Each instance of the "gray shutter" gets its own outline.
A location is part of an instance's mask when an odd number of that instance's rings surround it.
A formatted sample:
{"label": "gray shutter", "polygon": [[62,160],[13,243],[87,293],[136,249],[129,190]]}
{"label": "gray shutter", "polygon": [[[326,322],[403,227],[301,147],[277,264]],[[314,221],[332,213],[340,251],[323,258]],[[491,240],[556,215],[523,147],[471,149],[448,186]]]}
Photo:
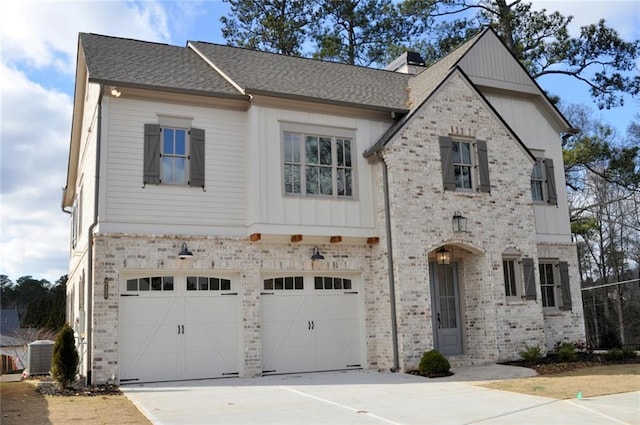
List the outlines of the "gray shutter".
{"label": "gray shutter", "polygon": [[522,265],[524,278],[525,290],[525,298],[528,300],[536,300],[536,287],[534,269],[534,264],[533,259],[529,258],[522,258]]}
{"label": "gray shutter", "polygon": [[192,128],[190,131],[190,178],[189,185],[195,187],[205,187],[205,131],[202,129]]}
{"label": "gray shutter", "polygon": [[476,145],[478,159],[479,173],[479,191],[482,192],[490,193],[490,186],[489,167],[487,145],[486,141],[481,140],[477,140]]}
{"label": "gray shutter", "polygon": [[572,310],[572,306],[570,284],[569,277],[568,262],[559,262],[560,280],[561,291],[562,299],[562,303],[561,310]]}
{"label": "gray shutter", "polygon": [[441,136],[439,139],[441,159],[442,174],[443,182],[443,186],[444,190],[456,191],[454,168],[453,167],[453,155],[451,139],[445,136]]}
{"label": "gray shutter", "polygon": [[161,126],[157,124],[144,124],[144,161],[143,184],[160,184],[160,158]]}
{"label": "gray shutter", "polygon": [[548,199],[547,202],[554,205],[557,205],[557,193],[555,181],[554,167],[553,160],[545,157],[544,162],[546,181]]}

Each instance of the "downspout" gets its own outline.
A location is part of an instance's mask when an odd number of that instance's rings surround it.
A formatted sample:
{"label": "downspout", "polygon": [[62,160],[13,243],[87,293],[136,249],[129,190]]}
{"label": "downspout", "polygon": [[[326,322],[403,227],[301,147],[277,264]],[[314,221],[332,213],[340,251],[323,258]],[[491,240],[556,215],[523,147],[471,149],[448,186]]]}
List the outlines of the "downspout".
{"label": "downspout", "polygon": [[92,358],[92,337],[93,329],[92,325],[93,321],[93,284],[94,280],[93,275],[93,232],[98,223],[99,191],[100,169],[101,146],[102,108],[102,102],[104,91],[104,84],[101,83],[98,101],[98,107],[96,145],[96,153],[94,198],[93,221],[88,230],[88,251],[87,296],[87,313],[86,317],[87,325],[86,338],[87,368],[86,385],[92,385],[92,369],[93,365]]}
{"label": "downspout", "polygon": [[391,321],[392,342],[393,354],[393,365],[390,372],[396,372],[400,369],[399,364],[398,335],[397,337],[397,317],[395,295],[395,284],[391,228],[390,217],[390,207],[387,165],[379,150],[375,155],[383,167],[383,188],[384,196],[385,222],[387,246],[387,254],[389,282],[390,309]]}

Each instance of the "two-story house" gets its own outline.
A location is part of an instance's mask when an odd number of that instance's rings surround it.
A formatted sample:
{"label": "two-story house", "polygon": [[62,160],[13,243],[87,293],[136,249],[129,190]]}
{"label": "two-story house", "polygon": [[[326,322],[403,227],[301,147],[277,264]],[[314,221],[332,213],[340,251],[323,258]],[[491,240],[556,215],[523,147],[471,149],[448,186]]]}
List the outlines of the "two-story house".
{"label": "two-story house", "polygon": [[61,207],[71,214],[72,240],[68,290],[68,318],[77,331],[82,373],[89,381],[141,382],[347,369],[409,370],[416,367],[423,352],[436,347],[456,365],[486,364],[516,358],[526,344],[550,348],[555,342],[585,339],[575,244],[571,241],[560,138],[575,131],[491,30],[485,30],[428,69],[417,54],[408,53],[381,70],[197,42],[182,47],[83,33],[79,35],[74,108],[67,179]]}

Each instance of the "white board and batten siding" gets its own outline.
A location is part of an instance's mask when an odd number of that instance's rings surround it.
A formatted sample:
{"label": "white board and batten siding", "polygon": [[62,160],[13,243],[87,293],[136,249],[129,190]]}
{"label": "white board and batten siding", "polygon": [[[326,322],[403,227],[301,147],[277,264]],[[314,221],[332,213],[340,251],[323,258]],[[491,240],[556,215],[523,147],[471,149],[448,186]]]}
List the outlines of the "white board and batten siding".
{"label": "white board and batten siding", "polygon": [[[296,232],[313,234],[319,231],[326,234],[326,229],[332,229],[346,236],[369,236],[376,227],[372,167],[361,154],[377,141],[390,124],[384,121],[355,117],[288,109],[283,109],[267,106],[253,106],[249,112],[250,116],[249,120],[251,127],[249,169],[253,176],[249,180],[249,225],[268,233],[269,226],[295,226]],[[292,125],[299,129],[307,126],[317,131],[325,131],[325,135],[331,135],[334,131],[352,133],[355,150],[353,156],[355,173],[354,186],[354,197],[350,199],[343,199],[324,197],[285,196],[282,173],[282,129]]]}
{"label": "white board and batten siding", "polygon": [[561,166],[563,162],[559,129],[552,126],[550,119],[535,97],[521,97],[491,92],[483,94],[530,150],[539,151],[544,151],[544,156],[553,160],[555,165],[554,170],[555,179],[557,190],[558,206],[534,204],[534,209],[537,235],[540,242],[570,242],[570,224],[567,212],[568,202],[565,186],[565,177]]}
{"label": "white board and batten siding", "polygon": [[[106,102],[103,111],[103,137],[108,141],[103,152],[103,174],[101,192],[103,200],[102,222],[106,223],[110,231],[119,231],[118,226],[146,224],[145,231],[156,231],[160,233],[171,233],[171,228],[177,224],[186,225],[199,234],[210,234],[214,228],[244,226],[246,206],[245,191],[246,185],[245,158],[246,113],[238,110],[162,103],[131,99],[119,99],[113,102]],[[205,130],[205,189],[193,187],[162,185],[143,185],[144,124],[158,123],[161,116],[185,118],[190,120],[192,127]]]}

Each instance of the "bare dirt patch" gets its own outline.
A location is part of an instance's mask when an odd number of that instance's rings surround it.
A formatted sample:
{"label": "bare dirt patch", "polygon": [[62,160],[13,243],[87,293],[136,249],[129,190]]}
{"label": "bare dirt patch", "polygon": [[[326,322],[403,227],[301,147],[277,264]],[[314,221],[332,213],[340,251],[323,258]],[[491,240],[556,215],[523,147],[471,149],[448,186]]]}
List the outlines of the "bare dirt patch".
{"label": "bare dirt patch", "polygon": [[640,364],[634,363],[632,364],[619,364],[582,367],[573,370],[556,373],[551,373],[547,370],[544,375],[532,377],[478,384],[481,386],[494,389],[560,399],[576,398],[579,392],[584,398],[635,391],[640,391]]}
{"label": "bare dirt patch", "polygon": [[113,425],[151,425],[148,419],[121,393],[113,393],[106,395],[95,393],[90,396],[86,394],[62,395],[46,395],[37,391],[38,381],[29,381],[0,383],[0,424],[5,425],[21,425],[28,424],[51,425],[66,425],[72,423],[82,424]]}

